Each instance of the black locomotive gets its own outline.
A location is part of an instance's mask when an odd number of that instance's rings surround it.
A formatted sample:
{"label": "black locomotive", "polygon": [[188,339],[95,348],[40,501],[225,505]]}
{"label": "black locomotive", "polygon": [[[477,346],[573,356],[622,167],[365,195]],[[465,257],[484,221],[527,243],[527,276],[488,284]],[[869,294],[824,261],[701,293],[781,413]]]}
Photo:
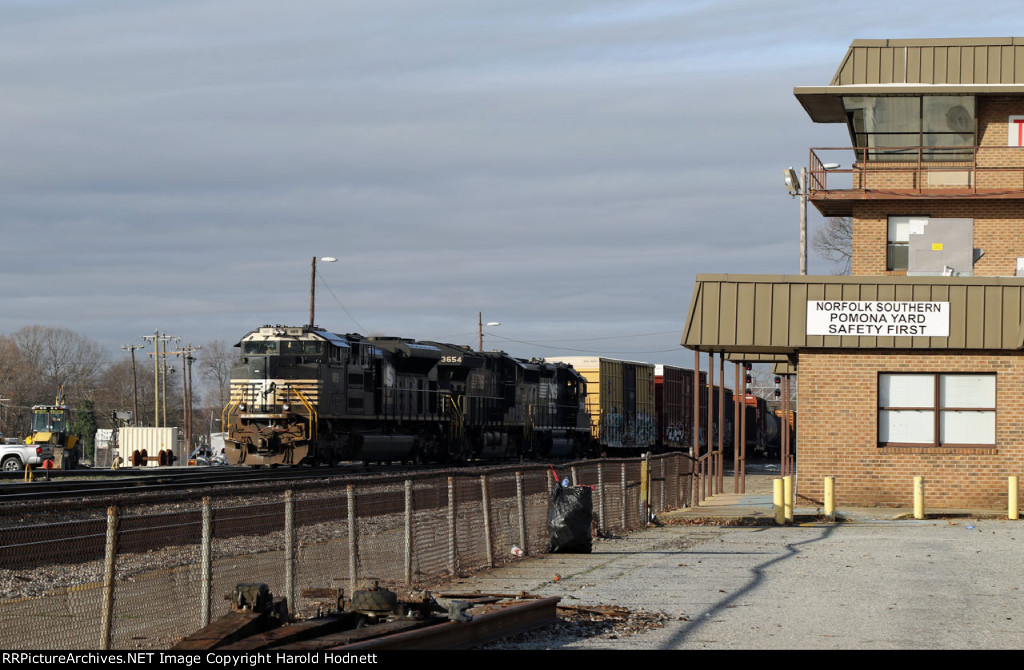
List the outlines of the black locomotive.
{"label": "black locomotive", "polygon": [[586,381],[568,364],[515,358],[499,352],[478,352],[464,346],[391,337],[366,337],[356,334],[337,335],[315,327],[264,326],[245,335],[238,344],[241,357],[231,374],[231,398],[223,413],[226,455],[231,464],[256,466],[333,463],[347,460],[445,463],[494,458],[549,458],[585,456],[591,447],[591,421],[586,409]]}

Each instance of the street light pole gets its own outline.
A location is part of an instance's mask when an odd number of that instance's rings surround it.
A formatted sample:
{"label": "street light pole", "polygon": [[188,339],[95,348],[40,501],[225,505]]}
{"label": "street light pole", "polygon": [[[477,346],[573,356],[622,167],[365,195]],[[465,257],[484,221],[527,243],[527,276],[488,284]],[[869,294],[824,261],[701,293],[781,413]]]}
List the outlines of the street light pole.
{"label": "street light pole", "polygon": [[499,326],[501,322],[489,322],[485,324],[482,321],[482,312],[478,312],[478,351],[483,351],[483,331],[482,329],[484,325],[490,326]]}
{"label": "street light pole", "polygon": [[122,350],[126,350],[130,351],[131,357],[133,388],[133,425],[138,426],[139,422],[138,397],[138,387],[136,374],[135,355],[135,350],[143,348],[142,345],[129,344],[131,345],[121,345]]}
{"label": "street light pole", "polygon": [[792,197],[800,195],[800,275],[807,275],[807,200],[808,196],[807,167],[801,167],[800,177],[791,167],[784,170],[784,184]]}
{"label": "street light pole", "polygon": [[808,271],[807,238],[807,185],[807,167],[801,167],[800,216],[800,251],[801,255],[800,270],[800,275],[807,275]]}

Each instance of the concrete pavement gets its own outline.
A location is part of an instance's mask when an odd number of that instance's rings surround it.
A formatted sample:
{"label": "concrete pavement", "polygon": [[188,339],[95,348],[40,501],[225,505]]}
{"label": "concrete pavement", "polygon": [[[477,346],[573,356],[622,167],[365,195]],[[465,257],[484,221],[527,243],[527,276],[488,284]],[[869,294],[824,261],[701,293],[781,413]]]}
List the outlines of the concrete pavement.
{"label": "concrete pavement", "polygon": [[[910,510],[877,509],[840,511],[849,520],[836,523],[813,522],[790,525],[722,525],[771,519],[771,497],[759,492],[737,497],[717,497],[691,513],[713,525],[698,525],[694,516],[679,512],[662,515],[661,524],[630,535],[596,540],[593,554],[536,556],[456,582],[451,588],[490,593],[518,593],[562,597],[565,604],[618,606],[666,615],[665,626],[625,637],[536,636],[508,648],[671,649],[948,649],[1021,648],[1024,644],[1024,601],[1020,564],[1024,530],[1019,521],[1000,520],[998,510],[973,516],[967,511],[946,511],[958,516],[920,520],[899,519]],[[797,515],[813,517],[815,510],[798,508]]]}

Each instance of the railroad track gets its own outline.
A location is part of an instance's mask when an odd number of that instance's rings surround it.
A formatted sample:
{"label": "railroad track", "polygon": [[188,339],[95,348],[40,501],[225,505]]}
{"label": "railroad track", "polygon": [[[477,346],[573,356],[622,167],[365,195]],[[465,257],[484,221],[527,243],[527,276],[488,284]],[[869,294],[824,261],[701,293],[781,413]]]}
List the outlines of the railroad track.
{"label": "railroad track", "polygon": [[80,470],[65,472],[52,472],[48,481],[42,471],[33,471],[32,482],[25,482],[22,473],[16,477],[6,476],[0,484],[0,502],[52,501],[61,498],[100,498],[127,493],[156,492],[168,492],[198,489],[215,489],[219,487],[291,481],[300,482],[342,476],[373,474],[376,470],[360,465],[325,468],[252,469],[248,468],[220,467],[199,470],[166,468],[155,472],[124,470],[117,471],[97,470]]}

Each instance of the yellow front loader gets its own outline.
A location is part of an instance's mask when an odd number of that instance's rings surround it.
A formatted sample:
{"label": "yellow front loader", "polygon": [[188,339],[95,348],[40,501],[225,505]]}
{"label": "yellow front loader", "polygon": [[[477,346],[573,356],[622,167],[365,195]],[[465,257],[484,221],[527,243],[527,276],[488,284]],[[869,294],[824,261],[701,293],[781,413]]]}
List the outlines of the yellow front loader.
{"label": "yellow front loader", "polygon": [[53,451],[54,468],[73,469],[79,460],[78,450],[76,448],[80,438],[70,432],[71,410],[64,402],[63,391],[60,390],[53,405],[37,405],[32,407],[32,435],[25,439],[26,444],[49,445]]}

